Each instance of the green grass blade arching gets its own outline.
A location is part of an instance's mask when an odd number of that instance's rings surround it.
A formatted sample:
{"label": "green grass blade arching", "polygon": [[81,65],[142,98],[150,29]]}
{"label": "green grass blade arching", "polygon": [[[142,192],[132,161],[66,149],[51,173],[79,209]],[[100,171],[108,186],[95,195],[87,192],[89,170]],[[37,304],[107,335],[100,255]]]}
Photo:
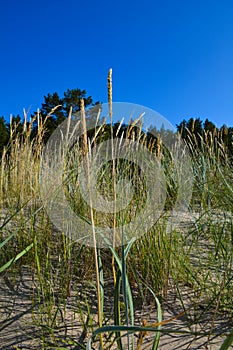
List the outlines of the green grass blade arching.
{"label": "green grass blade arching", "polygon": [[[154,297],[155,301],[156,301],[158,317],[158,323],[160,323],[162,322],[162,310],[161,305],[158,299],[155,295],[153,291],[149,288],[150,291]],[[155,338],[153,343],[152,350],[157,350],[159,345],[160,338],[162,326],[161,324],[158,327],[158,332],[156,332]]]}
{"label": "green grass blade arching", "polygon": [[0,249],[15,235],[15,233],[13,233],[8,237],[4,240],[4,241],[0,243]]}
{"label": "green grass blade arching", "polygon": [[220,348],[220,350],[226,350],[230,348],[230,347],[233,343],[233,329],[224,341]]}
{"label": "green grass blade arching", "polygon": [[0,273],[2,272],[9,267],[12,263],[17,261],[19,259],[25,254],[32,248],[34,244],[32,243],[28,246],[14,258],[13,258],[10,260],[5,264],[1,267],[0,268]]}
{"label": "green grass blade arching", "polygon": [[[125,281],[127,292],[129,305],[131,320],[132,324],[134,324],[134,310],[133,299],[130,286],[127,275],[125,277]],[[118,265],[119,269],[122,275],[122,264],[115,250],[110,246],[109,247]],[[131,247],[135,240],[135,238],[134,238],[130,240],[125,249],[124,253],[125,259],[126,259]]]}
{"label": "green grass blade arching", "polygon": [[[125,270],[126,260],[126,259],[131,247],[135,240],[135,238],[132,238],[129,242],[124,250],[122,250],[122,261],[121,261],[116,252],[110,244],[109,247],[118,265],[120,271],[121,277],[118,282],[119,284],[121,280],[123,281],[124,279],[123,287],[125,300],[126,316],[128,315],[128,306],[130,311],[130,315],[132,326],[134,323],[134,310],[133,299],[131,290],[127,275]],[[117,300],[113,301],[117,304],[119,303],[119,295],[118,298],[118,302]],[[132,339],[132,345],[134,348],[134,339]],[[119,285],[116,285],[117,288],[119,288]],[[127,301],[126,303],[126,299],[127,297]]]}

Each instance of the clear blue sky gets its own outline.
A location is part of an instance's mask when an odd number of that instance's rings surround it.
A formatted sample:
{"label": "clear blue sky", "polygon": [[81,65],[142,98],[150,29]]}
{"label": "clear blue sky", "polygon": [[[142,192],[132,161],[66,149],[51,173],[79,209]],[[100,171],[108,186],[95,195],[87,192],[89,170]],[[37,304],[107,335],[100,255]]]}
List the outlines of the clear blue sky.
{"label": "clear blue sky", "polygon": [[224,123],[233,126],[233,0],[227,0],[159,0],[130,1],[58,0],[1,0],[0,15],[1,50],[0,59],[0,114],[7,119],[11,113],[22,115],[23,108],[30,110],[29,114],[37,110],[43,101],[43,96],[56,91],[61,95],[69,88],[82,88],[97,101],[107,102],[107,76],[109,67],[113,67],[113,100],[140,104],[156,110],[174,124],[191,117],[209,119],[220,126]]}

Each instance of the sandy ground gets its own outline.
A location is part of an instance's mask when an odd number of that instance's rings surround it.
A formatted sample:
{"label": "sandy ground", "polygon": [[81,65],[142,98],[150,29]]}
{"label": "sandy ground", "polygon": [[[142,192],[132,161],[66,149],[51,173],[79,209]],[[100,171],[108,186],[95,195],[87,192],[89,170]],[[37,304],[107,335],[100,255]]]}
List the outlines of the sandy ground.
{"label": "sandy ground", "polygon": [[[32,303],[33,297],[35,293],[36,283],[32,279],[28,272],[27,268],[23,266],[21,274],[14,278],[8,276],[8,274],[1,276],[0,281],[0,350],[30,349],[31,350],[44,348],[41,342],[43,331],[48,335],[48,329],[41,326],[40,311],[40,304]],[[213,310],[210,310],[202,316],[204,308],[198,305],[176,319],[171,320],[169,323],[163,325],[164,332],[161,335],[159,349],[169,350],[176,349],[204,349],[215,350],[219,349],[223,341],[224,337],[218,335],[229,332],[233,326],[233,321],[226,315],[217,315],[212,326],[214,315]],[[63,316],[58,316],[57,328],[55,336],[57,340],[60,339],[60,345],[63,345],[63,349],[81,349],[81,347],[65,343],[61,340],[68,339],[83,342],[85,336],[82,332],[83,328],[80,318],[80,310],[77,309],[77,298],[84,300],[82,296],[82,288],[80,285],[80,292],[71,294],[67,301],[66,313],[60,305],[59,313]],[[180,314],[183,310],[181,303],[175,294],[171,289],[166,300],[163,304],[163,320],[168,320]],[[154,304],[140,306],[135,315],[135,324],[139,325],[144,318],[149,326],[157,321],[157,312]],[[183,295],[186,310],[192,305],[194,298],[190,289],[184,286]],[[172,334],[164,331],[171,329],[189,332],[190,328],[193,332],[211,333],[210,336],[191,336],[187,334]],[[95,297],[90,289],[86,291],[88,299],[92,305],[92,313],[96,316],[96,308]],[[152,345],[152,336],[148,334],[144,339],[143,346],[139,349],[151,349]],[[112,301],[106,299],[106,303],[109,311],[112,306]],[[54,347],[47,345],[44,349],[54,349]],[[201,322],[198,321],[198,317],[202,315]],[[135,335],[135,344],[138,338]]]}

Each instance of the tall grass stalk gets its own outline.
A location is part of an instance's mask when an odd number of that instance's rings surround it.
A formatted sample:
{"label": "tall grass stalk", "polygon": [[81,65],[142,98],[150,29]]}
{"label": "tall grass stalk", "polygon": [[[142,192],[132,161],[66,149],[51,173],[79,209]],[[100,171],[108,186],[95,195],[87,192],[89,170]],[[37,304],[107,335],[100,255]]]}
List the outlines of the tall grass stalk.
{"label": "tall grass stalk", "polygon": [[[100,279],[102,272],[100,275],[101,267],[100,263],[101,259],[100,256],[100,252],[97,246],[96,234],[95,229],[95,224],[93,212],[92,198],[90,178],[89,159],[89,153],[91,151],[88,147],[88,141],[87,136],[86,123],[84,105],[84,101],[82,98],[81,103],[81,120],[83,127],[84,142],[83,145],[84,149],[84,153],[86,157],[86,164],[85,162],[86,170],[86,175],[88,187],[89,197],[89,203],[91,223],[92,230],[92,234],[94,250],[95,261],[96,277],[97,294],[98,310],[98,326],[101,327],[102,325],[102,321],[103,313],[102,315],[103,305],[102,307],[103,299],[103,290],[101,286]],[[100,334],[100,346],[103,350],[103,341],[102,334]]]}
{"label": "tall grass stalk", "polygon": [[[115,156],[114,143],[113,124],[113,120],[112,99],[112,69],[109,69],[108,78],[108,96],[109,114],[110,118],[111,136],[111,142],[112,162],[112,176],[113,196],[114,205],[113,220],[113,239],[112,243],[114,249],[115,248],[116,232],[116,202],[117,198],[116,181],[116,167]],[[113,255],[112,257],[112,268],[113,274],[114,286],[116,283],[116,278],[115,261]]]}

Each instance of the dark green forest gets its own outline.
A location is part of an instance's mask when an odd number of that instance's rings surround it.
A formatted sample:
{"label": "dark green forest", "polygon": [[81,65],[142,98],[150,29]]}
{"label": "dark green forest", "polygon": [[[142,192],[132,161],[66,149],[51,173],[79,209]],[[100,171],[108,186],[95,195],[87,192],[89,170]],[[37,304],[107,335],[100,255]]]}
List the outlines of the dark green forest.
{"label": "dark green forest", "polygon": [[[45,96],[39,112],[40,119],[45,127],[45,131],[43,137],[43,141],[46,142],[57,127],[60,124],[67,118],[71,109],[73,114],[77,113],[80,109],[80,102],[83,98],[85,107],[90,107],[99,104],[99,101],[94,102],[92,97],[87,95],[86,90],[77,89],[68,89],[61,98],[57,92],[51,94],[49,93]],[[186,141],[188,144],[194,141],[201,149],[204,139],[205,143],[216,141],[216,145],[219,142],[225,146],[227,154],[232,161],[233,157],[233,127],[230,127],[224,124],[218,129],[215,124],[208,119],[203,121],[199,118],[189,118],[188,120],[184,120],[178,124],[176,124],[177,131],[181,134],[182,139]],[[7,123],[4,116],[0,116],[0,157],[5,146],[7,147],[12,136],[11,130],[14,130],[14,136],[24,134],[29,126],[29,122],[25,124],[19,115],[11,117],[10,123]],[[38,112],[35,112],[30,115],[30,119],[33,120],[33,124],[31,132],[31,138],[33,139],[37,134],[38,124],[37,126],[38,120],[37,116]],[[117,130],[119,123],[116,123],[115,126]]]}

